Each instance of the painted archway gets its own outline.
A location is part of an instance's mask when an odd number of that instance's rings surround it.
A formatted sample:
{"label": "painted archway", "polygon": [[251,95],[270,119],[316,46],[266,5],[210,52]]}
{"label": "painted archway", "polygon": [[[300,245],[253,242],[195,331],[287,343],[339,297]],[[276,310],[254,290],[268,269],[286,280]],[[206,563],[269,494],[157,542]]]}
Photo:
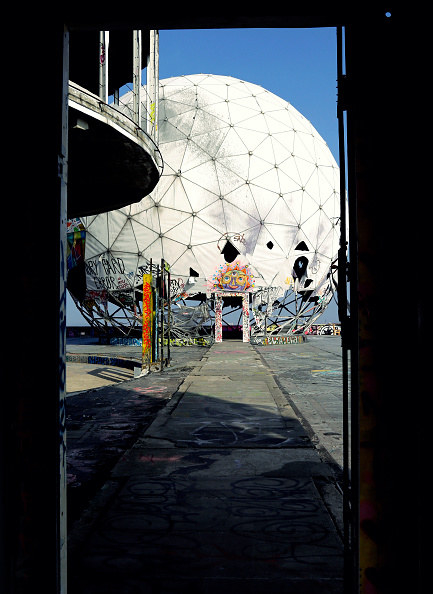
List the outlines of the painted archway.
{"label": "painted archway", "polygon": [[243,338],[243,342],[250,342],[249,313],[249,292],[219,291],[214,293],[215,303],[215,342],[222,342],[222,319],[223,297],[242,297],[242,318]]}

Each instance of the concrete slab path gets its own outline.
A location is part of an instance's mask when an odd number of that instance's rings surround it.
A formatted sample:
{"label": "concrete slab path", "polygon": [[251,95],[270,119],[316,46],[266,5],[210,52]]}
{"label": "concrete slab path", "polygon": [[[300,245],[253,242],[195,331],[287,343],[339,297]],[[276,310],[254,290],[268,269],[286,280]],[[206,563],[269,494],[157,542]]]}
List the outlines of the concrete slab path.
{"label": "concrete slab path", "polygon": [[327,494],[333,479],[331,468],[322,461],[299,419],[256,349],[248,343],[227,340],[208,349],[166,404],[115,465],[101,490],[70,535],[69,594],[147,594],[214,593],[218,592],[319,594],[343,592],[343,546]]}

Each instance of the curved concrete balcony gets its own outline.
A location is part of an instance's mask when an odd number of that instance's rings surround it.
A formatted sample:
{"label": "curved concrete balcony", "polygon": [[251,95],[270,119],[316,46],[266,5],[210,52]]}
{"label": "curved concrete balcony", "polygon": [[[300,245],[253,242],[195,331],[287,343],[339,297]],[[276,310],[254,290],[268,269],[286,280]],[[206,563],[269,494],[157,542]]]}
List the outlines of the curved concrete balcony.
{"label": "curved concrete balcony", "polygon": [[103,102],[100,98],[74,83],[70,82],[68,99],[69,109],[68,172],[68,218],[86,216],[120,208],[139,201],[153,190],[160,178],[163,168],[163,161],[157,145],[136,123],[113,107]]}

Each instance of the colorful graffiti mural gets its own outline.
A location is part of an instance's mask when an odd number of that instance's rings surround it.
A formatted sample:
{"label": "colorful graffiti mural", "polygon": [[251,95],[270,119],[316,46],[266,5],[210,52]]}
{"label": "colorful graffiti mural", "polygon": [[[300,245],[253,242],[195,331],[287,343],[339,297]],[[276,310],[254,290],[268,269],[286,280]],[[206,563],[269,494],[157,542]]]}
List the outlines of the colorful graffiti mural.
{"label": "colorful graffiti mural", "polygon": [[143,274],[143,297],[142,314],[143,318],[142,329],[142,362],[143,366],[150,364],[152,356],[152,333],[153,311],[152,280],[152,274]]}
{"label": "colorful graffiti mural", "polygon": [[[163,338],[163,345],[166,346],[170,345],[175,347],[179,346],[210,346],[213,344],[214,340],[212,336],[204,336],[200,337],[169,338],[171,339]],[[110,344],[120,346],[142,346],[142,338],[118,337],[114,337],[110,339]]]}
{"label": "colorful graffiti mural", "polygon": [[215,301],[215,342],[222,342],[222,309],[223,307],[222,296],[216,294]]}
{"label": "colorful graffiti mural", "polygon": [[242,298],[242,309],[243,331],[243,342],[249,342],[250,338],[249,317],[249,298],[248,294],[244,294]]}
{"label": "colorful graffiti mural", "polygon": [[251,343],[255,345],[262,346],[273,345],[292,344],[305,342],[306,336],[303,334],[298,335],[294,334],[286,335],[264,336],[251,336]]}
{"label": "colorful graffiti mural", "polygon": [[324,324],[313,324],[309,329],[305,331],[305,334],[318,335],[331,335],[335,336],[340,335],[341,331],[341,325],[336,323],[328,323]]}
{"label": "colorful graffiti mural", "polygon": [[246,291],[254,289],[254,277],[247,264],[243,264],[239,261],[234,262],[223,265],[222,264],[212,278],[212,289],[227,291]]}
{"label": "colorful graffiti mural", "polygon": [[72,219],[67,221],[67,269],[68,271],[75,267],[81,263],[84,265],[85,257],[85,251],[86,231],[84,226],[79,219]]}

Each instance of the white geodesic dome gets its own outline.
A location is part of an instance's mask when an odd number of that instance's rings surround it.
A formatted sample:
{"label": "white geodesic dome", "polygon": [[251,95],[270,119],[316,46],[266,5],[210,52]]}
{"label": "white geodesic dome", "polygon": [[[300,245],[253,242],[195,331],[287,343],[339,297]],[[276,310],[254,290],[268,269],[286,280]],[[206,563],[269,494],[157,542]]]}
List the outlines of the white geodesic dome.
{"label": "white geodesic dome", "polygon": [[[154,191],[138,203],[111,212],[81,218],[85,233],[86,287],[89,292],[107,291],[113,294],[131,291],[140,286],[143,271],[150,260],[157,263],[163,258],[170,266],[174,289],[185,294],[212,292],[218,270],[246,264],[254,280],[248,290],[258,295],[272,295],[272,303],[282,304],[289,293],[293,295],[293,314],[286,308],[280,315],[297,316],[303,310],[311,324],[331,298],[331,268],[339,248],[339,220],[340,214],[339,169],[326,143],[308,120],[288,102],[257,85],[231,77],[211,74],[197,74],[160,80],[158,126],[159,146],[164,162],[164,172]],[[121,97],[122,109],[127,115],[132,107],[132,93]]]}

